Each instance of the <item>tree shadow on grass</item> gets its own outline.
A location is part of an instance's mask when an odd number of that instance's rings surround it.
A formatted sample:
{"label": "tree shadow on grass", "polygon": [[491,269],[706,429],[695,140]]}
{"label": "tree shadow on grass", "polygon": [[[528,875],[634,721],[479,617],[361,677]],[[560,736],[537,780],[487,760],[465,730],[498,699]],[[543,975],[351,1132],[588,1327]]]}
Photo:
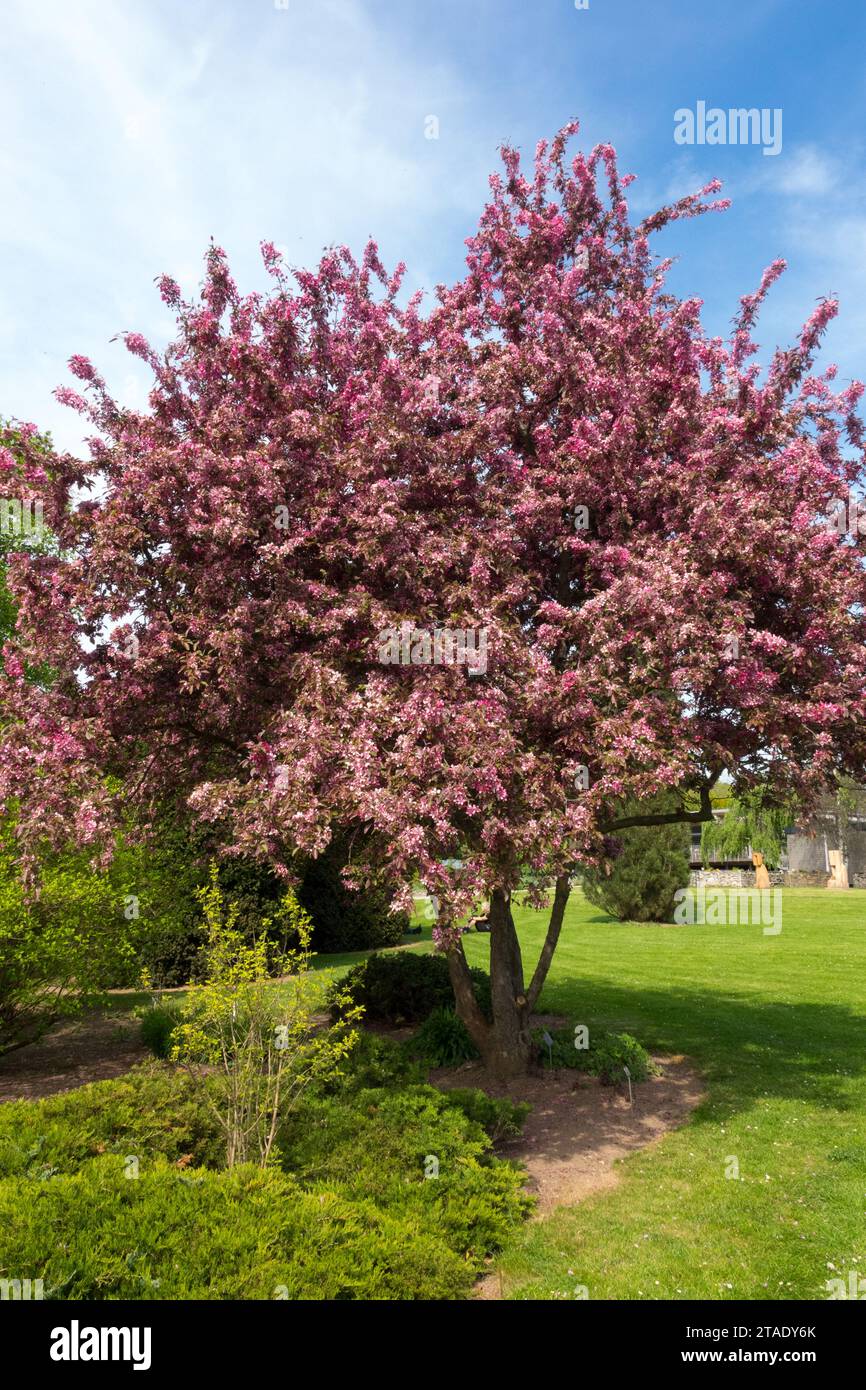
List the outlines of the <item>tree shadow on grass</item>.
{"label": "tree shadow on grass", "polygon": [[765,1001],[731,991],[719,992],[691,988],[625,987],[604,980],[570,981],[549,980],[540,1002],[542,1007],[604,1030],[632,1032],[650,1051],[691,1057],[706,1080],[710,1093],[696,1118],[720,1119],[768,1096],[793,1100],[804,1099],[819,1107],[843,1112],[862,1108],[850,1091],[851,1078],[866,1076],[866,1017],[836,1003]]}

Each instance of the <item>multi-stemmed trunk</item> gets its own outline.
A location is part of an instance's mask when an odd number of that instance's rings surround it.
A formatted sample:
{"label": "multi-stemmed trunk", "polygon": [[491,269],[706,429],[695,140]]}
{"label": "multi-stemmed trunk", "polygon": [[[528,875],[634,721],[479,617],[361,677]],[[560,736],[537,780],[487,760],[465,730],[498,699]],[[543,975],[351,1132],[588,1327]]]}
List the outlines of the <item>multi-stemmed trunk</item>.
{"label": "multi-stemmed trunk", "polygon": [[488,1021],[475,998],[469,969],[461,942],[448,951],[448,961],[457,1012],[488,1068],[501,1080],[507,1080],[525,1073],[531,1061],[531,1016],[547,975],[560,932],[570,887],[568,875],[558,878],[546,938],[528,988],[525,983],[520,945],[512,916],[509,895],[504,889],[493,890],[490,901],[490,974],[493,1019]]}

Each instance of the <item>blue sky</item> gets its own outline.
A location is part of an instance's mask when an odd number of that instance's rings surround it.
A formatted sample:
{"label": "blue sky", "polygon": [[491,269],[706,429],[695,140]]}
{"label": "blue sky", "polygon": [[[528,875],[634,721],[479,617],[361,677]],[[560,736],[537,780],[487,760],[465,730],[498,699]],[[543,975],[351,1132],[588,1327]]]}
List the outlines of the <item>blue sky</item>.
{"label": "blue sky", "polygon": [[[531,150],[574,114],[582,120],[581,143],[612,142],[623,170],[637,174],[629,199],[640,215],[718,175],[735,203],[731,211],[668,229],[655,246],[679,258],[671,279],[676,292],[703,297],[708,327],[724,333],[741,295],[755,288],[764,265],[783,255],[791,267],[772,295],[758,335],[765,355],[794,334],[822,294],[838,294],[843,308],[828,338],[827,359],[839,362],[840,378],[866,377],[866,9],[861,0],[591,0],[584,11],[563,0],[286,0],[153,0],[4,0],[0,55],[5,131],[0,147],[0,412],[51,428],[61,447],[79,448],[82,422],[51,399],[73,351],[90,355],[124,402],[142,404],[147,390],[146,369],[110,338],[122,330],[139,330],[161,346],[172,328],[152,280],[167,271],[191,292],[210,236],[225,247],[242,290],[265,285],[257,243],[272,238],[294,263],[313,264],[325,244],[345,243],[357,251],[372,233],[388,265],[406,260],[409,290],[457,276],[503,138]],[[684,146],[674,143],[675,112],[701,101],[716,107],[782,108],[782,152],[766,157],[759,145]],[[430,115],[439,120],[438,140],[424,137]]]}

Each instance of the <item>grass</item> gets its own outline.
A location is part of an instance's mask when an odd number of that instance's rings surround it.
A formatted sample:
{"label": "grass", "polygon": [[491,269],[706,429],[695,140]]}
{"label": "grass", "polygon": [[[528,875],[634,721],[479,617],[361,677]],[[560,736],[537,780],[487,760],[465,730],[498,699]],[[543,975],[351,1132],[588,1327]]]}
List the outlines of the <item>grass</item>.
{"label": "grass", "polygon": [[428,925],[423,927],[421,936],[408,937],[396,946],[351,952],[330,954],[314,954],[311,960],[310,967],[313,971],[331,973],[340,973],[373,954],[385,954],[394,951],[431,950],[432,946],[432,928]]}
{"label": "grass", "polygon": [[[593,1299],[826,1299],[826,1280],[866,1271],[866,892],[785,889],[783,930],[779,936],[764,936],[760,926],[653,926],[614,923],[575,893],[540,1007],[592,1026],[633,1033],[653,1051],[689,1055],[704,1075],[708,1095],[688,1125],[619,1164],[620,1186],[522,1229],[498,1263],[505,1298],[572,1298],[581,1284]],[[528,974],[543,939],[543,915],[521,908],[516,914]],[[489,944],[483,936],[463,938],[470,963],[487,967]],[[739,1181],[726,1177],[734,1158],[739,1166]]]}

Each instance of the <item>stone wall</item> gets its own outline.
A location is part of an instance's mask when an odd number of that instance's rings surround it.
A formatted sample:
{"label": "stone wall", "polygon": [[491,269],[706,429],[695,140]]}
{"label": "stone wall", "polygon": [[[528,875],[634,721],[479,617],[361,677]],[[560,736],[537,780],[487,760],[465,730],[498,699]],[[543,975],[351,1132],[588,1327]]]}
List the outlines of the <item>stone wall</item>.
{"label": "stone wall", "polygon": [[[690,872],[690,887],[755,888],[755,870],[725,869],[701,869]],[[781,870],[769,871],[770,883],[775,886],[826,888],[829,875],[824,868],[819,871],[791,870]],[[852,888],[866,889],[866,873],[854,873],[850,881]]]}
{"label": "stone wall", "polygon": [[[756,881],[755,871],[743,869],[698,869],[690,872],[690,887],[754,888]],[[768,871],[771,884],[775,886],[785,884],[787,876],[782,870]],[[826,873],[823,878],[826,882]]]}
{"label": "stone wall", "polygon": [[784,882],[786,886],[795,887],[813,887],[826,888],[827,882],[830,876],[825,868],[819,871],[789,870],[784,876]]}
{"label": "stone wall", "polygon": [[[746,886],[745,879],[749,876],[746,870],[706,869],[691,870],[690,877],[690,886],[694,888],[712,886],[741,888]],[[754,874],[750,875],[754,882]]]}

